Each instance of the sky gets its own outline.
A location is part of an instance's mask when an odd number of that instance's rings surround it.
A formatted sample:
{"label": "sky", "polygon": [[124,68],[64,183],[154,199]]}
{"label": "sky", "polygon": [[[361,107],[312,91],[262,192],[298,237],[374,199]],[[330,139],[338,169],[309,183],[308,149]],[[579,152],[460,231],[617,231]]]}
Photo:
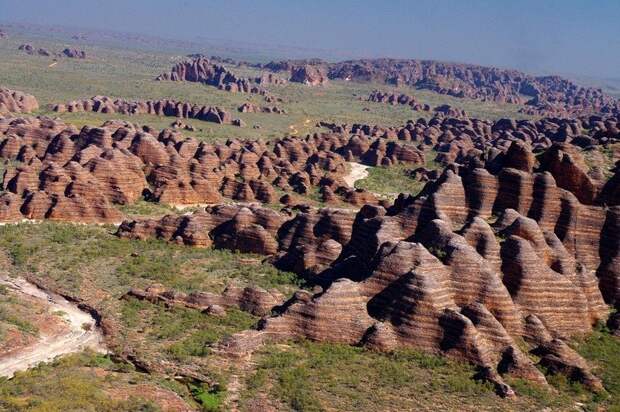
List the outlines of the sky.
{"label": "sky", "polygon": [[463,1],[431,0],[216,0],[0,0],[0,20],[8,22],[24,22],[94,28],[139,33],[184,40],[203,38],[276,46],[336,50],[350,55],[375,57],[421,58],[510,67],[540,74],[552,73],[582,75],[604,78],[620,78],[620,0],[467,0]]}

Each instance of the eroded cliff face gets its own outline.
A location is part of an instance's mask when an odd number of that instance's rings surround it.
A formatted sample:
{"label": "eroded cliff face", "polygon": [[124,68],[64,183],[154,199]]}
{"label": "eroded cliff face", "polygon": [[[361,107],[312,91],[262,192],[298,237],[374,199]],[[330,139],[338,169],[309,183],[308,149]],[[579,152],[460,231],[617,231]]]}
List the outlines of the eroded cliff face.
{"label": "eroded cliff face", "polygon": [[[618,226],[620,211],[618,201],[615,175],[606,183],[583,192],[587,185],[574,183],[588,177],[577,155],[567,147],[553,146],[535,159],[526,143],[515,141],[499,159],[448,168],[418,196],[401,195],[392,207],[366,205],[358,212],[327,208],[290,215],[258,207],[218,206],[187,216],[122,223],[118,236],[141,239],[157,237],[191,245],[212,246],[270,255],[277,266],[300,273],[324,288],[316,294],[300,290],[275,316],[266,317],[252,339],[282,340],[300,336],[314,340],[366,345],[383,350],[409,346],[464,359],[480,366],[503,394],[511,395],[511,389],[503,382],[502,375],[508,374],[545,383],[545,379],[518,343],[524,338],[542,358],[541,362],[560,371],[577,371],[583,382],[598,391],[601,381],[590,372],[585,362],[563,342],[564,338],[589,332],[596,323],[607,319],[608,309],[603,297],[610,303],[620,299],[618,253]],[[244,333],[238,339],[249,339]]]}

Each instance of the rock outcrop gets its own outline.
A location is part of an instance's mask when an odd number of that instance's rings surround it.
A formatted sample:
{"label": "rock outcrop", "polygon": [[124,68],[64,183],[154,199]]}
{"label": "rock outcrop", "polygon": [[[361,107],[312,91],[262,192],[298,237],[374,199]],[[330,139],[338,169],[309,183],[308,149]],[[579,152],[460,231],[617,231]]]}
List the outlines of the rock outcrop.
{"label": "rock outcrop", "polygon": [[467,116],[464,110],[453,107],[447,104],[446,104],[435,107],[433,110],[436,113],[440,115],[455,118],[467,117]]}
{"label": "rock outcrop", "polygon": [[248,286],[244,287],[233,285],[227,287],[222,294],[206,292],[194,292],[187,294],[173,290],[165,289],[162,285],[154,284],[144,290],[132,289],[123,297],[131,297],[156,303],[160,302],[168,306],[181,306],[199,310],[211,315],[222,315],[225,308],[234,307],[257,316],[269,315],[274,308],[283,304],[285,300],[284,295],[275,289],[270,291],[254,286]]}
{"label": "rock outcrop", "polygon": [[23,44],[18,47],[18,50],[22,51],[30,55],[36,55],[48,57],[53,55],[51,52],[45,49],[41,48],[36,49],[35,47],[30,44]]}
{"label": "rock outcrop", "polygon": [[72,48],[65,48],[61,53],[64,57],[71,58],[82,59],[86,59],[87,55],[85,51]]}
{"label": "rock outcrop", "polygon": [[286,114],[286,110],[285,110],[276,106],[258,106],[254,104],[250,103],[245,103],[238,107],[238,111],[244,113],[265,113]]}
{"label": "rock outcrop", "polygon": [[90,99],[75,101],[71,101],[64,104],[56,104],[52,106],[52,110],[59,113],[68,112],[93,112],[109,114],[113,114],[118,113],[126,115],[132,115],[149,114],[161,116],[169,116],[173,117],[194,119],[221,124],[240,125],[239,119],[233,119],[231,114],[221,108],[213,106],[202,106],[185,102],[181,102],[173,100],[166,100],[128,101],[121,99],[115,99],[105,96],[96,96]]}
{"label": "rock outcrop", "polygon": [[59,52],[52,52],[46,49],[42,48],[36,48],[32,45],[27,43],[19,46],[18,50],[22,51],[30,55],[37,55],[47,57],[61,58],[65,58],[86,59],[87,55],[85,51],[72,48],[66,48]]}
{"label": "rock outcrop", "polygon": [[39,107],[38,103],[35,97],[31,95],[18,91],[11,90],[6,88],[0,87],[0,114],[17,113],[28,113],[38,109]]}
{"label": "rock outcrop", "polygon": [[305,65],[294,65],[291,69],[290,81],[293,82],[302,83],[311,86],[323,85],[328,82],[327,72],[321,66]]}
{"label": "rock outcrop", "polygon": [[413,111],[425,111],[427,112],[431,110],[430,105],[420,103],[415,96],[405,94],[389,93],[376,90],[371,93],[367,99],[367,101],[373,102],[384,103],[392,105],[407,105],[411,107]]}
{"label": "rock outcrop", "polygon": [[155,79],[158,80],[197,82],[213,86],[226,91],[233,92],[250,93],[268,96],[268,92],[260,85],[269,80],[276,82],[275,77],[271,77],[267,74],[256,79],[252,80],[240,77],[236,75],[225,67],[221,65],[215,64],[203,57],[199,57],[191,60],[178,63],[172,68],[171,72],[162,74]]}

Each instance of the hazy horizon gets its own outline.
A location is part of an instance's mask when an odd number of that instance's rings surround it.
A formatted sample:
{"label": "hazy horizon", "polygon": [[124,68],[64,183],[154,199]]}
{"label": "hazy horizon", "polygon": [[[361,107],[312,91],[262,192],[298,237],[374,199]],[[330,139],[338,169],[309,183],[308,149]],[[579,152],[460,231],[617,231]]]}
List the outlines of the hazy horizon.
{"label": "hazy horizon", "polygon": [[0,0],[1,20],[8,22],[28,22],[33,24],[78,27],[136,33],[166,38],[198,42],[201,38],[220,39],[232,42],[323,51],[349,56],[433,59],[513,68],[540,74],[552,73],[581,75],[602,78],[618,78],[620,61],[620,29],[617,23],[620,18],[620,2],[604,0],[596,3],[578,0],[536,2],[531,0],[517,2],[476,0],[465,4],[447,1],[386,1],[382,3],[346,0],[329,2],[322,0],[313,1],[311,8],[302,3],[273,0],[258,2],[235,0],[222,3],[210,1],[185,0],[173,5],[160,0],[135,0],[127,4],[118,0],[93,1],[87,6],[75,0],[64,0],[61,4],[31,0]]}

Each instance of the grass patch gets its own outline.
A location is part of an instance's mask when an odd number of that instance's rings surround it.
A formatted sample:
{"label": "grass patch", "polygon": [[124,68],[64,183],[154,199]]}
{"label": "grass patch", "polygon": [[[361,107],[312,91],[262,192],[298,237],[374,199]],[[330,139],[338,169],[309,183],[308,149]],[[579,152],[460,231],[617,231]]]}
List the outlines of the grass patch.
{"label": "grass patch", "polygon": [[[415,196],[423,189],[426,183],[418,181],[408,175],[408,171],[416,169],[420,165],[407,165],[401,164],[388,167],[379,166],[367,168],[368,175],[365,179],[357,180],[354,187],[365,189],[381,196],[391,199],[395,198],[401,193],[408,193]],[[443,166],[435,162],[436,151],[432,150],[425,154],[427,159],[424,167],[427,169],[441,169]]]}
{"label": "grass patch", "polygon": [[[133,393],[132,387],[138,384],[159,386],[150,380],[149,375],[141,374],[134,371],[131,365],[116,362],[106,356],[89,352],[69,355],[47,364],[42,364],[30,370],[18,373],[10,381],[0,377],[0,409],[10,411],[128,411],[156,411],[161,409],[151,400]],[[117,390],[130,392],[128,399],[121,399],[110,394]]]}
{"label": "grass patch", "polygon": [[178,210],[168,205],[161,203],[149,202],[141,199],[129,205],[117,205],[117,208],[128,218],[133,219],[145,217],[158,217],[170,214],[179,214]]}
{"label": "grass patch", "polygon": [[12,270],[17,274],[30,273],[66,291],[86,296],[100,288],[115,299],[127,291],[128,287],[143,287],[156,282],[186,292],[201,290],[220,292],[233,280],[248,284],[254,284],[267,288],[278,288],[284,292],[295,290],[302,281],[294,274],[280,271],[268,264],[262,263],[262,257],[250,254],[241,254],[228,251],[187,247],[157,240],[135,241],[120,239],[113,235],[115,228],[108,226],[77,225],[47,221],[39,224],[21,224],[0,226],[0,248],[5,251],[13,264]]}
{"label": "grass patch", "polygon": [[255,372],[247,378],[243,401],[248,404],[256,397],[271,399],[294,410],[305,411],[334,410],[461,410],[465,411],[498,410],[572,410],[578,402],[588,411],[618,411],[620,342],[601,328],[590,336],[575,342],[576,349],[595,366],[606,387],[606,393],[595,394],[588,391],[581,385],[569,381],[560,375],[547,376],[553,390],[522,379],[505,378],[518,394],[517,400],[505,400],[496,395],[491,384],[477,381],[473,378],[477,371],[473,366],[446,358],[408,349],[399,350],[391,353],[379,353],[345,345],[310,342],[306,341],[265,347],[257,356],[257,366]]}
{"label": "grass patch", "polygon": [[216,412],[222,410],[222,403],[226,392],[219,384],[211,388],[205,385],[192,385],[190,387],[192,395],[199,404],[202,410],[206,412]]}
{"label": "grass patch", "polygon": [[398,165],[390,167],[372,167],[368,168],[368,175],[366,178],[359,180],[355,183],[355,187],[368,190],[369,191],[390,198],[394,198],[400,193],[410,193],[415,195],[420,192],[424,185],[424,183],[415,180],[405,174],[405,171],[411,169],[412,166]]}
{"label": "grass patch", "polygon": [[206,358],[211,352],[210,345],[236,332],[250,328],[255,324],[258,318],[236,309],[229,309],[224,317],[209,316],[196,310],[178,307],[169,308],[161,304],[155,304],[130,298],[122,300],[119,319],[120,323],[120,335],[121,345],[132,347],[135,353],[143,359],[158,360],[164,359],[179,365],[193,365],[208,360],[199,358]]}
{"label": "grass patch", "polygon": [[[302,341],[285,345],[266,346],[257,356],[258,362],[255,373],[248,377],[242,398],[247,403],[260,394],[281,403],[294,410],[303,411],[336,410],[466,410],[494,409],[502,406],[505,401],[495,395],[492,385],[474,380],[475,370],[470,365],[412,350],[404,350],[391,353],[377,353],[353,346]],[[533,405],[534,401],[529,398],[517,401],[519,406]]]}
{"label": "grass patch", "polygon": [[600,405],[610,411],[620,412],[620,339],[613,336],[605,326],[599,325],[591,334],[586,337],[577,340],[573,343],[573,347],[587,360],[593,365],[593,373],[602,379],[604,387],[607,393],[596,395],[589,395],[588,404],[593,408]]}
{"label": "grass patch", "polygon": [[37,327],[31,323],[26,320],[21,319],[9,313],[6,307],[0,306],[0,321],[14,326],[21,332],[33,335],[38,335],[39,331]]}
{"label": "grass patch", "polygon": [[[27,335],[35,337],[39,335],[39,329],[37,321],[37,317],[44,309],[31,301],[24,301],[16,297],[6,286],[2,285],[0,289],[0,343],[5,341],[8,331],[16,331],[25,339]],[[0,354],[6,349],[11,349],[8,347],[4,347],[0,344]]]}

